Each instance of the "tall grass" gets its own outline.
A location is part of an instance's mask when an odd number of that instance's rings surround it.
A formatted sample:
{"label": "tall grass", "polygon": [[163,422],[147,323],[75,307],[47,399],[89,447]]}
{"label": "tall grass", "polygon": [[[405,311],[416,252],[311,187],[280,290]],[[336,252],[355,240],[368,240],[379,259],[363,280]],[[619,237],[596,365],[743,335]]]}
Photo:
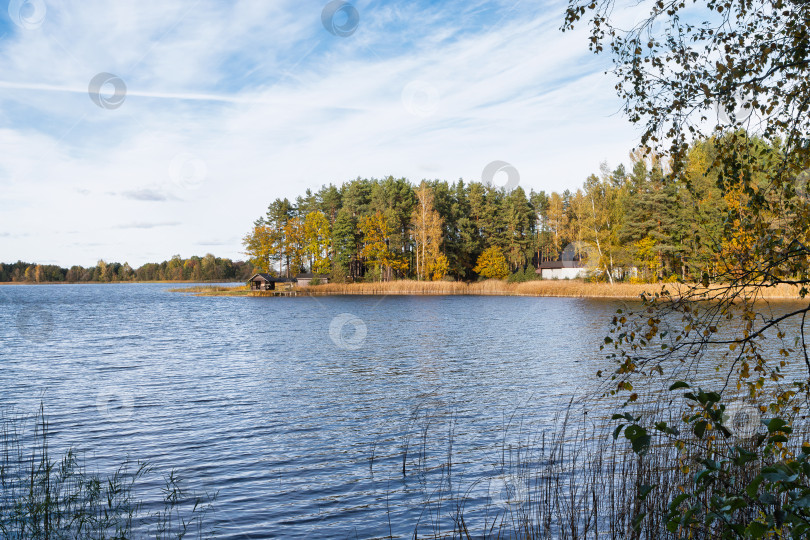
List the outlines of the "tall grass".
{"label": "tall grass", "polygon": [[[397,280],[386,282],[358,283],[334,283],[295,288],[291,289],[305,295],[468,295],[523,296],[596,298],[617,299],[638,299],[643,292],[649,295],[661,292],[663,284],[654,284],[589,282],[582,280],[539,280],[516,283],[493,279],[478,282]],[[170,292],[192,293],[198,296],[275,296],[279,291],[252,291],[248,286],[220,286],[204,285],[169,289]],[[799,299],[798,288],[784,284],[762,289],[757,293],[761,298],[790,300]],[[669,282],[666,287],[672,296],[677,296],[684,285]]]}
{"label": "tall grass", "polygon": [[589,283],[579,280],[551,280],[511,283],[501,280],[490,280],[468,283],[464,282],[398,280],[387,282],[334,284],[310,286],[305,289],[308,294],[389,295],[514,295],[541,296],[595,297],[614,298],[636,298],[645,290],[649,291],[656,287],[649,285],[623,284],[612,285],[599,283]]}
{"label": "tall grass", "polygon": [[251,289],[247,286],[243,284],[241,285],[228,286],[214,285],[202,285],[185,287],[173,288],[169,289],[169,292],[196,293],[202,293],[209,296],[223,295],[227,295],[231,294],[235,295],[240,294],[247,294]]}
{"label": "tall grass", "polygon": [[161,539],[193,537],[201,538],[213,536],[205,528],[204,519],[215,497],[202,497],[188,493],[182,488],[176,472],[172,471],[162,479],[162,505],[150,510],[137,496],[143,486],[153,482],[154,471],[146,462],[126,460],[110,475],[90,474],[72,448],[55,461],[50,455],[48,422],[41,408],[39,415],[31,419],[19,417],[4,417],[0,426],[0,537],[11,539],[122,539],[135,537]]}
{"label": "tall grass", "polygon": [[[681,452],[660,440],[643,457],[633,453],[624,437],[613,439],[614,424],[606,418],[591,418],[583,409],[569,405],[539,435],[523,437],[519,444],[503,442],[497,473],[487,479],[465,484],[458,482],[449,452],[445,463],[428,463],[423,459],[409,460],[413,468],[442,469],[439,485],[427,488],[422,517],[414,527],[413,538],[450,539],[491,538],[527,539],[633,539],[637,540],[676,539],[680,537],[667,529],[666,517],[671,500],[694,484],[696,472],[707,457],[702,441],[690,440]],[[761,457],[749,464],[734,480],[741,490],[774,460]],[[723,531],[722,520],[702,530],[692,530],[688,538],[720,538]],[[656,402],[649,402],[644,411],[677,421],[681,411],[668,410]],[[810,434],[807,424],[794,425],[797,432],[790,449],[796,453]],[[731,438],[718,444],[719,452],[752,444],[748,440]],[[738,511],[749,519],[756,517],[760,509],[752,506]],[[403,474],[417,474],[421,471],[403,469]],[[708,501],[715,493],[710,488],[705,495]],[[444,455],[434,449],[434,455]]]}
{"label": "tall grass", "polygon": [[[476,282],[395,280],[388,282],[338,284],[334,283],[310,286],[303,289],[307,294],[318,295],[485,295],[503,295],[629,299],[638,299],[642,293],[653,294],[661,291],[662,284],[646,284],[587,282],[583,280],[538,280],[512,284],[502,280],[489,280]],[[777,299],[798,299],[798,289],[787,285],[780,285],[762,291],[763,297]],[[683,285],[675,284],[665,284],[671,293],[676,294]]]}

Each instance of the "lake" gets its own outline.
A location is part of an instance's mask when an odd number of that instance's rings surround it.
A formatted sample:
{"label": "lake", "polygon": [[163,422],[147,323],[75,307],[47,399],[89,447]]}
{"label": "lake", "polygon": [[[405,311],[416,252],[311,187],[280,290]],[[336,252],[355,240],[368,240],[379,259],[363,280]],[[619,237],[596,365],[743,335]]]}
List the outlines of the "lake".
{"label": "lake", "polygon": [[596,385],[595,371],[605,366],[599,348],[618,302],[567,298],[441,296],[353,296],[278,298],[197,297],[168,291],[168,284],[0,286],[0,409],[33,415],[42,401],[49,419],[54,449],[80,449],[89,466],[104,470],[128,456],[147,460],[164,472],[174,468],[195,489],[218,493],[214,513],[207,517],[222,538],[336,538],[413,537],[414,527],[446,527],[446,516],[426,515],[424,501],[442,496],[437,491],[452,461],[453,489],[467,491],[470,508],[502,502],[490,483],[502,472],[503,449],[529,434],[553,428],[554,417],[571,399]]}

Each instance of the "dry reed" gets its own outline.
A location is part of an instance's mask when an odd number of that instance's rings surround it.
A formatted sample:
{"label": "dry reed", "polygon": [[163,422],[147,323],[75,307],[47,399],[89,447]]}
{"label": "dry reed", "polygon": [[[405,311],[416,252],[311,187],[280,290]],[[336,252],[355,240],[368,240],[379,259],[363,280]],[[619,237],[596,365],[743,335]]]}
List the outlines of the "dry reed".
{"label": "dry reed", "polygon": [[[687,286],[675,283],[665,284],[647,284],[588,282],[581,280],[541,280],[518,283],[510,283],[500,280],[489,280],[478,282],[395,280],[388,282],[338,284],[334,283],[305,287],[300,290],[308,295],[495,295],[626,299],[638,299],[643,292],[649,295],[660,293],[662,287],[666,286],[667,290],[676,295],[679,289]],[[798,299],[798,289],[784,284],[759,291],[762,297],[770,299]]]}
{"label": "dry reed", "polygon": [[[473,493],[477,488],[451,479],[449,457],[446,464],[425,462],[423,458],[411,462],[416,470],[403,468],[403,474],[417,474],[423,469],[443,469],[439,486],[428,486],[423,515],[430,519],[420,519],[414,528],[413,538],[466,540],[470,538],[559,539],[580,540],[605,538],[615,540],[626,538],[637,540],[678,539],[666,526],[670,500],[682,493],[681,486],[692,487],[701,461],[708,457],[699,441],[686,432],[681,438],[688,443],[680,454],[672,445],[658,438],[643,457],[633,453],[624,437],[615,440],[612,434],[615,423],[602,418],[591,419],[583,410],[570,406],[551,420],[551,429],[517,444],[504,442],[497,476],[483,483],[508,481],[498,489],[504,495],[494,502],[490,488],[486,508],[475,507]],[[760,457],[739,471],[733,482],[740,491],[771,461]],[[681,411],[669,410],[658,400],[645,408],[647,413],[659,418],[663,416],[677,423]],[[721,538],[723,523],[717,520],[713,525],[691,531],[694,538]],[[807,440],[809,425],[803,423],[795,426],[797,435],[790,443],[791,451],[798,452],[802,441]],[[748,447],[751,441],[731,439],[718,442],[718,450],[726,454],[733,445]],[[739,510],[738,514],[751,520],[759,515],[760,508],[750,506]],[[706,501],[714,494],[711,487],[705,495]],[[433,454],[440,460],[444,453],[434,450]],[[652,485],[650,496],[640,496]],[[679,464],[689,465],[690,469],[682,468]]]}

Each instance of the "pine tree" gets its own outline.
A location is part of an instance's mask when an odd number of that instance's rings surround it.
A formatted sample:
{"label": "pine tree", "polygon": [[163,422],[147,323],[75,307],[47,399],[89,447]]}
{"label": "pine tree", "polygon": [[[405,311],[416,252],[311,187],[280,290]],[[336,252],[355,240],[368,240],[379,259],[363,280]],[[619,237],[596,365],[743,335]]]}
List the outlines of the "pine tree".
{"label": "pine tree", "polygon": [[277,199],[270,204],[265,216],[265,224],[269,229],[273,246],[271,253],[272,255],[271,264],[279,263],[279,274],[288,277],[290,276],[290,257],[287,234],[287,225],[292,216],[293,208],[289,200],[285,199]]}
{"label": "pine tree", "polygon": [[348,209],[343,208],[337,214],[334,226],[332,228],[332,243],[334,247],[333,272],[333,277],[340,279],[344,277],[351,279],[355,279],[361,276],[358,271],[357,258],[359,236],[358,232],[357,221]]}
{"label": "pine tree", "polygon": [[516,269],[525,265],[527,261],[527,255],[530,250],[531,238],[531,230],[533,219],[533,212],[525,193],[519,186],[505,196],[503,204],[504,240],[506,256],[511,269]]}

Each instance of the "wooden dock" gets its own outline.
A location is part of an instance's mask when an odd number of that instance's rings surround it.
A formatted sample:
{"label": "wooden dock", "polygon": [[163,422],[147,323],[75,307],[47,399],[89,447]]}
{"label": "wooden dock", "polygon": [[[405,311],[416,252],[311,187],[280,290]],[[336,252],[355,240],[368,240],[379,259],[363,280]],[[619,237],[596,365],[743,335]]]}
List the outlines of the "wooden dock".
{"label": "wooden dock", "polygon": [[297,290],[267,290],[265,291],[252,291],[246,296],[255,297],[285,296],[297,296],[301,294],[301,291]]}

